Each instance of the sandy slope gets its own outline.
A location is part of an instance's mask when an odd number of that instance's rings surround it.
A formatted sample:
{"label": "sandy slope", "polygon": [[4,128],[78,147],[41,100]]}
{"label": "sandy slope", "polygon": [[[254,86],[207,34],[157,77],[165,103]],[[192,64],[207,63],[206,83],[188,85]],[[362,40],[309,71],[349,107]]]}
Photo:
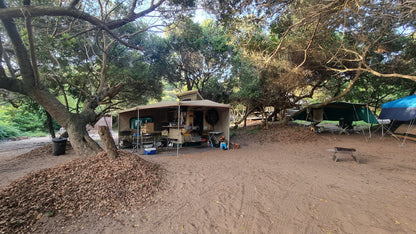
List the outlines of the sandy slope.
{"label": "sandy slope", "polygon": [[[148,207],[139,208],[135,211],[127,211],[122,215],[115,218],[102,218],[87,216],[71,222],[64,222],[59,217],[43,220],[39,224],[39,233],[52,232],[105,233],[289,233],[416,233],[416,143],[408,142],[405,147],[397,147],[400,143],[389,137],[374,137],[368,143],[361,135],[341,136],[328,134],[319,136],[317,141],[289,143],[250,144],[238,150],[222,151],[213,151],[176,157],[163,157],[151,159],[163,166],[167,171],[167,181],[166,190],[156,195],[156,203]],[[362,163],[358,164],[347,155],[341,155],[343,160],[336,163],[332,161],[332,153],[327,151],[335,146],[356,148],[359,152],[358,157]]]}

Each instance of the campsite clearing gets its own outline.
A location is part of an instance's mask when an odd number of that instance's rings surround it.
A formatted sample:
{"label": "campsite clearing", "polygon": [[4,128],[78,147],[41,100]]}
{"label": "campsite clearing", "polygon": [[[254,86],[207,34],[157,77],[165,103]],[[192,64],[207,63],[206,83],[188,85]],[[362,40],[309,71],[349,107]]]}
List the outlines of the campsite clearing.
{"label": "campsite clearing", "polygon": [[[234,139],[241,144],[242,149],[225,151],[217,150],[195,154],[181,155],[178,159],[174,157],[158,157],[151,160],[166,169],[166,188],[154,197],[155,203],[148,207],[138,207],[132,211],[124,211],[117,217],[98,217],[87,213],[76,219],[68,219],[58,216],[43,219],[36,224],[38,233],[58,232],[85,233],[229,233],[398,233],[416,233],[416,144],[408,141],[404,147],[397,147],[401,143],[390,137],[373,136],[368,142],[362,135],[338,135],[329,133],[314,135],[305,129],[295,128],[282,128],[263,132],[252,129]],[[358,153],[359,164],[349,157],[335,162],[331,159],[333,154],[327,150],[335,147],[356,148]],[[276,139],[268,141],[264,143],[264,139]]]}

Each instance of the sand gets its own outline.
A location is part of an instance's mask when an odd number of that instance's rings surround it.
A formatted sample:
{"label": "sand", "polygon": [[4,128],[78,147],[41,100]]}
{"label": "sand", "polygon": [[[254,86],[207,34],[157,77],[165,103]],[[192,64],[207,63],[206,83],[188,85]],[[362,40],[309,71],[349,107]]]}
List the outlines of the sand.
{"label": "sand", "polygon": [[[403,148],[398,146],[402,143],[390,137],[375,136],[368,141],[361,135],[339,135],[327,133],[318,135],[315,140],[289,143],[280,142],[260,144],[256,143],[244,143],[241,149],[224,151],[218,150],[179,156],[157,157],[148,159],[159,164],[166,170],[166,180],[165,189],[155,195],[153,204],[147,207],[139,207],[132,211],[125,211],[117,217],[95,217],[87,214],[75,220],[67,220],[61,217],[53,217],[40,220],[37,225],[39,233],[213,233],[406,233],[416,233],[416,143],[408,141]],[[340,154],[340,162],[334,162],[330,150],[336,147],[349,147],[357,149],[358,165],[348,154]]]}

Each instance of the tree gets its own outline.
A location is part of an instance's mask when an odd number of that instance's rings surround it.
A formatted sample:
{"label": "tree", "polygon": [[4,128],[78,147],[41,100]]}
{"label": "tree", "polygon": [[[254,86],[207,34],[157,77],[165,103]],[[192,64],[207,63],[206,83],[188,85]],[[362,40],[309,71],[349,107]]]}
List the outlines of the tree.
{"label": "tree", "polygon": [[[276,117],[279,113],[287,108],[295,106],[298,101],[305,98],[311,97],[318,88],[322,87],[327,80],[331,79],[335,72],[327,71],[323,65],[322,56],[316,40],[323,44],[332,45],[326,34],[315,35],[318,30],[319,22],[315,22],[314,27],[302,27],[300,30],[285,36],[286,40],[284,45],[275,56],[269,57],[276,52],[276,46],[279,47],[283,39],[283,33],[287,30],[288,24],[283,20],[267,27],[262,24],[253,24],[253,16],[246,16],[233,27],[234,43],[239,45],[240,52],[239,57],[242,65],[236,67],[246,67],[240,70],[234,70],[236,76],[242,78],[237,96],[245,100],[248,112],[246,116],[252,111],[256,109],[265,113],[264,108],[270,106],[274,106],[274,113],[267,118]],[[248,72],[240,73],[240,71],[245,71],[247,67],[251,68],[250,75],[241,76]],[[285,16],[288,18],[295,18],[296,14]],[[306,59],[304,50],[308,52],[308,56]],[[269,27],[269,32],[264,29]],[[286,116],[284,112],[280,116]],[[306,49],[303,44],[307,44]]]}
{"label": "tree", "polygon": [[[339,80],[338,84],[340,89],[334,96],[324,101],[323,105],[339,98],[349,92],[357,81],[369,74],[382,78],[401,78],[416,82],[415,59],[410,54],[414,54],[414,46],[415,14],[416,4],[412,1],[357,1],[353,0],[337,1],[269,1],[236,0],[232,1],[210,1],[207,5],[235,35],[243,39],[241,45],[246,54],[256,65],[260,75],[269,88],[280,96],[287,96],[286,100],[291,100],[295,102],[306,97],[312,97],[314,91],[325,88],[329,81]],[[246,30],[258,24],[261,29],[252,31]]]}
{"label": "tree", "polygon": [[202,96],[217,101],[227,101],[229,94],[228,84],[231,79],[230,73],[231,61],[233,54],[233,47],[228,42],[228,37],[222,27],[212,20],[206,20],[200,25],[187,18],[185,18],[167,31],[167,39],[165,43],[161,45],[161,50],[165,52],[165,56],[159,56],[160,61],[157,63],[165,65],[164,73],[160,74],[167,79],[170,83],[179,87],[185,86],[187,90],[198,89]]}
{"label": "tree", "polygon": [[[348,93],[343,96],[340,100],[358,103],[365,103],[373,107],[374,107],[374,112],[381,110],[381,106],[383,103],[414,94],[416,90],[416,83],[411,80],[395,78],[396,79],[388,79],[377,77],[369,73],[368,73],[361,76],[359,80],[354,84],[354,88]],[[330,81],[325,85],[324,94],[331,97],[337,96],[340,90],[344,89],[348,81],[342,80],[334,80],[336,79]]]}
{"label": "tree", "polygon": [[[0,41],[0,54],[2,58],[0,65],[0,88],[25,95],[29,97],[45,108],[58,123],[66,128],[76,153],[83,156],[88,156],[96,153],[100,148],[96,142],[90,138],[85,128],[86,124],[95,120],[97,116],[94,110],[102,103],[111,101],[120,91],[123,87],[123,83],[119,83],[110,85],[107,78],[107,72],[106,53],[110,47],[108,45],[112,43],[119,43],[130,48],[141,49],[139,41],[132,45],[129,42],[129,38],[149,29],[146,27],[132,35],[126,34],[117,34],[117,29],[144,17],[149,16],[157,10],[160,15],[173,14],[175,10],[192,5],[194,1],[175,1],[175,5],[165,0],[143,2],[134,0],[130,1],[83,1],[75,0],[69,1],[49,2],[44,5],[30,5],[30,1],[24,1],[24,6],[12,1],[8,7],[4,0],[0,0],[0,17],[3,26]],[[42,23],[46,19],[52,19],[55,25],[62,25],[67,28],[49,40],[54,43],[76,39],[87,35],[85,39],[88,40],[95,36],[101,37],[104,41],[108,37],[116,42],[108,41],[102,44],[103,57],[92,55],[87,60],[101,60],[101,73],[97,83],[89,94],[82,87],[86,85],[85,80],[79,80],[78,84],[59,83],[79,88],[77,92],[84,92],[85,96],[82,107],[77,114],[67,109],[45,85],[46,81],[39,70],[48,64],[40,64],[38,58],[39,54],[36,48],[35,37],[39,36],[34,23]],[[76,58],[62,54],[58,55],[64,57],[69,64],[75,64]],[[38,28],[50,28],[51,25],[42,25]],[[56,51],[51,51],[54,56]]]}

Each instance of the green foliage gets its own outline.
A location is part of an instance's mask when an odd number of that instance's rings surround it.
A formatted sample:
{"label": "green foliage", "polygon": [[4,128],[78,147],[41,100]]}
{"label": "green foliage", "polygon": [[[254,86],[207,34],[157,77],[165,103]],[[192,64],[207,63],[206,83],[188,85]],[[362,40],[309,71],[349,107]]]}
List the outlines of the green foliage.
{"label": "green foliage", "polygon": [[247,105],[254,102],[262,96],[262,91],[260,82],[260,78],[258,75],[256,67],[250,60],[242,58],[241,56],[235,56],[233,59],[233,73],[237,79],[237,88],[234,93],[233,98],[235,101],[243,103]]}
{"label": "green foliage", "polygon": [[[316,93],[323,94],[322,99],[327,100],[344,92],[357,74],[357,70],[362,70],[361,75],[349,94],[342,99],[347,101],[368,103],[379,108],[382,103],[393,99],[415,93],[416,89],[415,83],[416,65],[415,17],[405,2],[381,0],[376,2],[367,0],[358,2],[354,1],[265,1],[235,0],[208,5],[212,14],[216,14],[225,24],[230,32],[234,44],[239,46],[241,52],[238,57],[234,57],[233,72],[238,81],[238,85],[233,96],[235,100],[251,107],[271,105],[278,109],[297,105],[298,101],[316,97]],[[380,73],[392,78],[383,77]],[[264,8],[266,2],[268,7]]]}
{"label": "green foliage", "polygon": [[233,56],[233,46],[230,45],[229,38],[226,34],[225,30],[217,23],[211,20],[204,21],[201,25],[194,23],[190,18],[183,18],[176,26],[169,29],[166,39],[153,40],[155,48],[151,56],[153,65],[159,68],[157,72],[158,76],[166,80],[172,85],[180,89],[185,86],[186,90],[198,89],[202,96],[205,98],[221,102],[228,102],[232,87],[231,60]]}
{"label": "green foliage", "polygon": [[410,80],[402,79],[381,79],[377,77],[370,75],[365,75],[360,79],[359,79],[349,93],[346,94],[341,100],[349,102],[360,103],[365,103],[371,106],[376,108],[376,111],[381,110],[381,105],[386,102],[390,101],[413,94],[416,89],[416,83]]}
{"label": "green foliage", "polygon": [[[139,22],[127,24],[120,28],[113,30],[116,34],[125,35],[133,35],[122,39],[132,45],[145,48],[142,52],[128,48],[121,44],[112,42],[113,38],[101,34],[97,37],[91,32],[87,32],[74,37],[74,33],[86,27],[84,22],[78,22],[80,28],[74,28],[74,32],[64,32],[53,36],[50,32],[43,34],[37,34],[39,47],[38,58],[45,65],[40,67],[42,81],[69,110],[74,113],[80,113],[85,102],[93,99],[102,78],[102,68],[103,48],[107,46],[106,55],[106,70],[104,76],[107,84],[111,87],[124,83],[124,87],[111,101],[105,100],[98,111],[110,111],[116,109],[130,107],[135,105],[147,103],[149,99],[160,99],[162,91],[162,85],[157,75],[157,69],[153,66],[147,54],[155,51],[152,45],[154,37],[147,32],[137,33],[149,26]],[[64,19],[55,19],[61,23],[63,28],[69,23]],[[63,29],[57,27],[58,31]]]}
{"label": "green foliage", "polygon": [[19,130],[2,122],[0,122],[0,140],[7,139],[19,136],[22,134]]}
{"label": "green foliage", "polygon": [[[46,117],[45,111],[38,105],[33,103],[27,102],[29,104],[22,104],[19,108],[15,108],[10,105],[4,105],[0,107],[0,139],[10,138],[24,135],[27,136],[42,136],[46,135],[45,132],[47,132]],[[55,130],[59,129],[59,124],[58,126],[55,121],[54,126]]]}
{"label": "green foliage", "polygon": [[[145,104],[152,99],[160,100],[162,95],[163,86],[160,74],[160,72],[167,69],[162,65],[154,62],[155,58],[163,56],[163,49],[161,52],[157,49],[161,42],[159,37],[149,34],[138,34],[130,43],[140,44],[145,48],[142,52],[131,50],[127,50],[120,46],[113,47],[109,52],[110,57],[108,62],[109,64],[107,72],[107,76],[110,86],[113,86],[121,82],[124,82],[124,87],[115,99],[120,103],[118,107],[124,108],[134,106],[140,104]],[[123,27],[121,30],[126,33],[129,33],[143,26],[131,27]]]}

